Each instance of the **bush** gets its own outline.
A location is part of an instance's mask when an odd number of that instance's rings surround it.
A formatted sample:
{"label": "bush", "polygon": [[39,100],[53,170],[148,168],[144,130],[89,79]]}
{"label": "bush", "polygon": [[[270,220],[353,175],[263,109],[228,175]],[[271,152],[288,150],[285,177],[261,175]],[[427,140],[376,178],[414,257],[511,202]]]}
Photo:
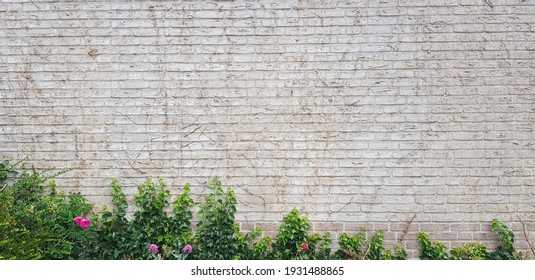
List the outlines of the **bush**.
{"label": "bush", "polygon": [[307,231],[310,227],[307,217],[300,216],[298,209],[293,209],[290,213],[283,218],[283,223],[279,228],[279,232],[276,237],[276,241],[273,245],[273,252],[276,259],[293,259],[297,258],[299,253],[306,250],[302,250],[301,245],[309,242]]}
{"label": "bush", "polygon": [[328,247],[331,243],[330,234],[326,234],[321,238],[319,234],[309,235],[306,231],[311,228],[308,220],[305,216],[301,216],[298,210],[294,208],[290,213],[283,218],[283,223],[279,228],[279,232],[275,239],[276,241],[273,245],[272,257],[275,259],[325,259],[330,257],[330,248]]}
{"label": "bush", "polygon": [[519,260],[525,257],[520,253],[516,253],[514,246],[515,238],[513,232],[502,222],[497,219],[493,219],[491,226],[492,231],[496,232],[499,238],[500,242],[497,248],[494,252],[490,254],[490,258],[496,260]]}
{"label": "bush", "polygon": [[101,216],[101,222],[98,228],[99,242],[100,246],[99,255],[99,259],[111,260],[123,259],[127,259],[131,258],[131,248],[132,248],[130,236],[130,224],[126,217],[126,210],[128,206],[125,195],[122,191],[122,187],[115,178],[110,185],[112,189],[111,193],[113,208],[112,212],[109,211],[106,206],[102,211]]}
{"label": "bush", "polygon": [[193,200],[189,197],[190,189],[189,183],[185,185],[182,193],[171,203],[169,199],[170,193],[162,179],[155,182],[148,178],[143,185],[138,186],[138,191],[135,196],[135,210],[131,220],[126,219],[126,210],[128,206],[122,187],[116,179],[111,182],[113,210],[111,212],[105,208],[102,212],[101,222],[98,230],[102,246],[100,258],[105,259],[212,259],[216,260],[231,259],[247,259],[254,258],[253,250],[249,248],[253,240],[260,231],[255,229],[249,236],[238,231],[238,225],[234,221],[234,215],[236,211],[236,200],[233,192],[230,188],[225,192],[221,186],[221,182],[216,178],[208,185],[213,191],[200,206],[199,215],[201,219],[197,225],[198,229],[195,234],[191,228],[192,211],[190,209],[194,204]]}
{"label": "bush", "polygon": [[9,175],[16,174],[16,165],[11,165],[7,160],[0,163],[0,260],[7,259],[40,259],[42,256],[39,249],[39,245],[40,241],[33,233],[19,225],[17,221],[14,196],[14,191],[8,184],[7,180]]}
{"label": "bush", "polygon": [[[188,197],[190,189],[188,184],[184,186],[184,192],[175,199],[172,204],[173,208],[171,216],[167,211],[171,204],[168,199],[170,193],[162,179],[157,184],[149,178],[144,183],[138,187],[138,191],[135,196],[136,209],[131,220],[126,219],[126,210],[128,206],[125,195],[122,191],[122,187],[115,178],[111,183],[112,191],[112,202],[114,207],[112,213],[105,208],[102,212],[102,220],[99,226],[99,235],[101,247],[100,259],[170,259],[185,258],[181,251],[186,244],[191,240],[192,231],[189,226],[192,215],[190,208],[193,204],[193,200]],[[152,251],[148,249],[153,244],[162,251]]]}
{"label": "bush", "polygon": [[420,232],[419,237],[418,235],[417,240],[421,245],[419,250],[420,252],[420,260],[447,260],[451,259],[447,251],[447,247],[442,243],[435,241],[431,241],[428,234],[424,232]]}
{"label": "bush", "polygon": [[[341,234],[339,240],[340,249],[332,255],[330,247],[332,241],[329,233],[322,235],[308,233],[311,227],[307,217],[302,215],[295,209],[285,216],[274,239],[267,237],[257,240],[262,231],[259,227],[247,234],[241,232],[235,218],[237,201],[232,188],[223,189],[221,181],[215,177],[209,184],[210,192],[199,206],[199,221],[194,232],[191,227],[193,200],[189,197],[190,187],[188,183],[174,200],[170,199],[171,194],[163,180],[154,181],[148,179],[136,189],[134,209],[130,219],[126,217],[129,206],[121,185],[114,179],[111,183],[112,208],[104,207],[98,215],[93,212],[93,207],[82,194],[57,192],[54,178],[69,170],[56,172],[52,169],[42,172],[26,170],[23,160],[13,164],[5,160],[0,163],[0,259],[188,259],[211,260],[246,259],[267,260],[325,260],[330,259],[403,260],[408,256],[403,248],[397,247],[393,251],[385,248],[383,231],[378,231],[368,240],[368,231],[364,228],[353,236],[346,233]],[[515,238],[513,232],[501,221],[493,219],[491,230],[497,234],[500,243],[492,253],[480,242],[466,244],[450,250],[442,243],[430,240],[428,233],[421,232],[417,239],[420,244],[420,258],[427,260],[513,260],[526,258],[514,248]]]}
{"label": "bush", "polygon": [[206,198],[205,202],[200,204],[200,208],[199,215],[201,219],[197,225],[199,229],[195,237],[195,243],[198,247],[198,253],[194,256],[199,259],[219,260],[238,259],[251,259],[255,257],[249,247],[260,232],[260,229],[255,230],[249,235],[241,233],[239,229],[239,225],[235,223],[236,204],[237,202],[231,187],[224,192],[221,181],[215,177],[208,187],[213,191]]}
{"label": "bush", "polygon": [[[0,177],[2,188],[0,192],[0,235],[1,239],[0,246],[0,259],[89,259],[94,257],[96,237],[92,227],[87,224],[82,228],[74,222],[74,218],[78,217],[90,223],[88,216],[91,212],[92,207],[81,195],[74,193],[67,195],[63,192],[57,193],[53,178],[67,171],[60,171],[49,175],[50,170],[43,172],[27,171],[24,166],[22,160],[12,166],[7,160],[0,165]],[[22,173],[18,174],[14,170],[20,166]],[[9,175],[18,175],[16,179],[10,180]]]}
{"label": "bush", "polygon": [[352,237],[346,233],[341,233],[339,244],[340,248],[336,253],[338,257],[342,259],[365,260],[402,260],[406,259],[407,255],[405,250],[399,247],[395,247],[395,255],[389,249],[385,249],[383,245],[384,238],[383,231],[377,231],[371,240],[367,240],[366,235],[368,231],[363,227],[360,232],[356,234]]}
{"label": "bush", "polygon": [[514,234],[505,224],[497,219],[493,219],[492,224],[492,231],[497,233],[499,240],[499,244],[494,252],[489,252],[486,247],[479,242],[473,243],[467,243],[460,247],[453,248],[448,255],[446,246],[439,242],[429,240],[429,235],[423,232],[421,232],[417,239],[421,244],[420,251],[420,259],[425,260],[520,260],[526,258],[520,253],[516,253],[514,246]]}
{"label": "bush", "polygon": [[459,260],[486,260],[491,258],[488,252],[486,247],[479,242],[476,243],[467,243],[460,247],[455,248],[451,250],[452,259]]}

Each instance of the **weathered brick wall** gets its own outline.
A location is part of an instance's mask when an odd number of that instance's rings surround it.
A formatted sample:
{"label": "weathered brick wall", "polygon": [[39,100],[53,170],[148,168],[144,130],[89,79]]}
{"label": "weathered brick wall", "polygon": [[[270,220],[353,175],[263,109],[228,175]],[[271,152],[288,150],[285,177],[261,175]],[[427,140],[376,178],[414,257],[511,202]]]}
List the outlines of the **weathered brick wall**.
{"label": "weathered brick wall", "polygon": [[315,231],[345,232],[357,231],[362,225],[372,230],[386,229],[387,241],[409,247],[411,257],[417,257],[416,235],[421,229],[452,247],[466,241],[482,240],[491,246],[495,237],[490,231],[490,221],[496,216],[515,229],[519,247],[528,249],[526,238],[535,238],[535,91],[535,1],[529,0],[255,1],[42,1],[0,1],[0,154],[13,160],[27,156],[39,167],[76,168],[56,181],[64,189],[81,191],[98,205],[109,202],[110,178],[119,178],[130,195],[146,177],[164,178],[171,187],[190,183],[196,195],[206,192],[205,184],[215,175],[234,188],[238,198],[238,218],[245,230],[256,224],[274,232],[284,216],[295,206],[310,218]]}

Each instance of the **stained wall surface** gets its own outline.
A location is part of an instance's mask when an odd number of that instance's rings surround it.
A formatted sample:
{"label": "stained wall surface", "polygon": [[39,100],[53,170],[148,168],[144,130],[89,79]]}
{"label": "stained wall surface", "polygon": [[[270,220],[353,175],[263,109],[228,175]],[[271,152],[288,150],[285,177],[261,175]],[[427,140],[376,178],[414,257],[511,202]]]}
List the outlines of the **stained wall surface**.
{"label": "stained wall surface", "polygon": [[238,219],[244,231],[260,225],[268,235],[276,231],[284,216],[294,207],[309,217],[315,232],[330,231],[335,241],[339,232],[357,232],[362,225],[371,230],[385,230],[386,241],[409,248],[410,257],[417,257],[416,236],[421,229],[450,246],[480,239],[491,247],[496,238],[490,231],[490,221],[497,216],[515,230],[518,247],[527,249],[535,236],[535,0],[511,0],[275,1],[82,1],[0,0],[0,155],[10,159],[28,158],[37,167],[75,168],[56,179],[59,187],[82,192],[96,205],[109,204],[111,178],[118,178],[130,196],[146,178],[163,178],[177,195],[185,183],[191,183],[195,200],[201,202],[207,183],[215,176],[234,188],[238,201]]}

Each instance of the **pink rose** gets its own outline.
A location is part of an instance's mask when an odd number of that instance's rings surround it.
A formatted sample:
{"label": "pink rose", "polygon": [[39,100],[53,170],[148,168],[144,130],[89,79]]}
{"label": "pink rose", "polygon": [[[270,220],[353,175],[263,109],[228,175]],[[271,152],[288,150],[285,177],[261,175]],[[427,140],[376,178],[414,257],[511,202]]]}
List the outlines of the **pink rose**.
{"label": "pink rose", "polygon": [[158,252],[158,246],[155,244],[150,244],[148,248],[149,253],[157,254]]}
{"label": "pink rose", "polygon": [[182,250],[182,253],[188,254],[192,252],[192,246],[188,244],[189,245],[184,246]]}
{"label": "pink rose", "polygon": [[74,218],[74,222],[79,225],[81,225],[82,217],[78,216]]}
{"label": "pink rose", "polygon": [[300,247],[301,251],[305,251],[309,250],[309,247],[307,243],[302,243]]}
{"label": "pink rose", "polygon": [[89,226],[90,225],[90,221],[86,219],[82,219],[79,225],[80,225],[82,229],[86,230]]}

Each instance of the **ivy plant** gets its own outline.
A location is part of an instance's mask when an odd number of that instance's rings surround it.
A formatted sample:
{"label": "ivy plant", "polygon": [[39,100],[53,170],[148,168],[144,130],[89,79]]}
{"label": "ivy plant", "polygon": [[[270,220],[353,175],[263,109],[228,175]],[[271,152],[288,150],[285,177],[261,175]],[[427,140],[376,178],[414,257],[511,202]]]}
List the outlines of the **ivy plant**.
{"label": "ivy plant", "polygon": [[250,251],[249,246],[260,232],[259,229],[254,230],[249,234],[240,233],[239,226],[235,221],[236,205],[237,201],[232,188],[223,189],[221,181],[216,176],[209,184],[210,193],[206,196],[205,201],[201,203],[199,212],[200,220],[197,224],[198,230],[195,236],[195,242],[199,248],[198,253],[193,256],[199,259],[222,260],[229,259],[249,259],[254,257]]}
{"label": "ivy plant", "polygon": [[447,247],[444,244],[437,241],[431,241],[428,234],[424,232],[420,232],[417,238],[417,241],[420,242],[420,260],[447,260],[451,259],[447,251],[448,251]]}
{"label": "ivy plant", "polygon": [[517,253],[514,247],[515,237],[512,231],[501,221],[497,219],[493,219],[491,226],[492,231],[498,234],[500,242],[495,251],[490,254],[490,258],[496,260],[519,260],[524,258],[521,252]]}
{"label": "ivy plant", "polygon": [[336,254],[339,258],[344,259],[369,260],[403,260],[407,258],[407,255],[405,250],[399,247],[395,247],[395,254],[390,249],[386,249],[383,244],[384,240],[383,231],[377,231],[369,241],[366,237],[368,232],[365,228],[361,228],[361,231],[352,236],[346,233],[341,234],[339,240],[340,249],[338,250]]}

